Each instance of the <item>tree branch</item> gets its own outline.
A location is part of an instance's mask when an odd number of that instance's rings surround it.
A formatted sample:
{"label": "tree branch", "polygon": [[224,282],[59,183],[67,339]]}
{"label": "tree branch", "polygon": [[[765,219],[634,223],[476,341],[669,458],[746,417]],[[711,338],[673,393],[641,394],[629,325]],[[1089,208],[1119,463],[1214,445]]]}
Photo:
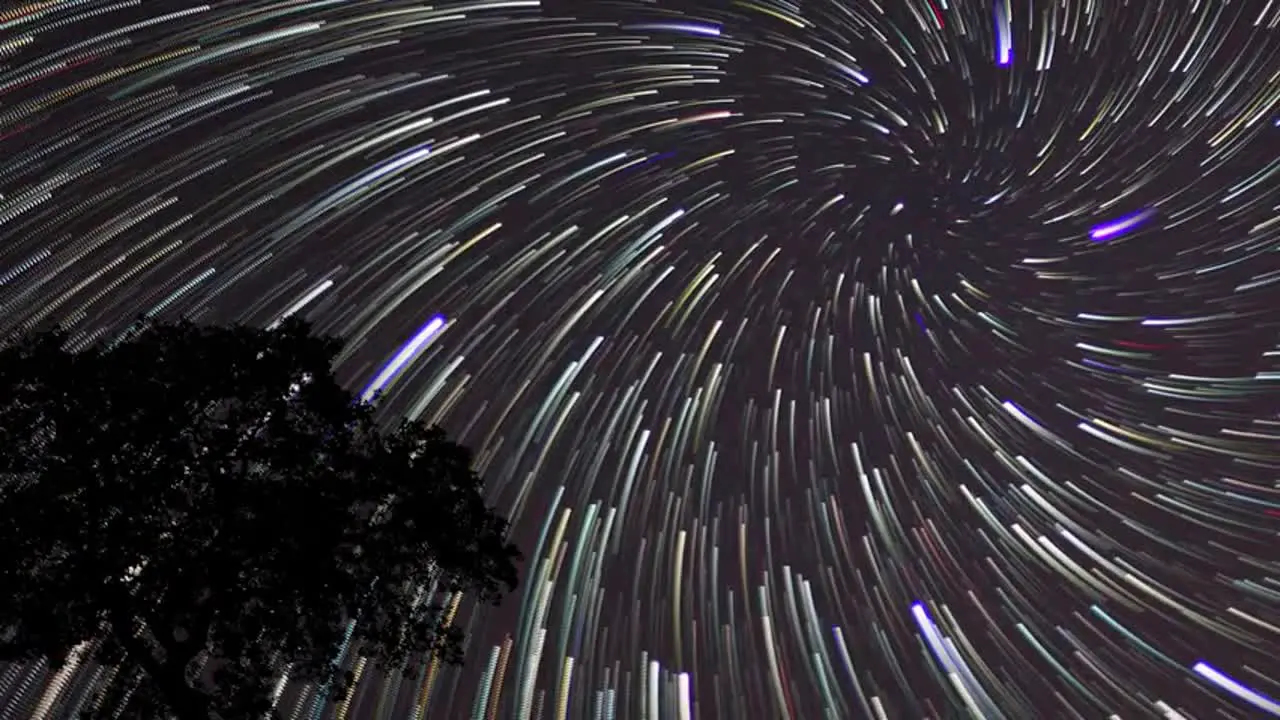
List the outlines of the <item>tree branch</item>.
{"label": "tree branch", "polygon": [[[210,698],[187,683],[185,669],[195,654],[183,659],[170,656],[163,663],[141,635],[138,619],[127,610],[127,606],[117,603],[114,609],[112,627],[113,633],[132,660],[138,664],[150,677],[156,689],[180,720],[210,720],[217,717],[212,711],[212,703]],[[144,628],[150,632],[154,628]],[[157,642],[164,643],[157,638]]]}

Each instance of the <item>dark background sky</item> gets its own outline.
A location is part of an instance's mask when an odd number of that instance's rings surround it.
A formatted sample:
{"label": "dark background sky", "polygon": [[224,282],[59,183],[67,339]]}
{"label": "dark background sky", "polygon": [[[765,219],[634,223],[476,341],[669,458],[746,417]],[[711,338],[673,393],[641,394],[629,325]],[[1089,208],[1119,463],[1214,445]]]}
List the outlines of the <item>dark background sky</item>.
{"label": "dark background sky", "polygon": [[[1263,2],[1010,2],[1011,64],[997,64],[1000,3],[958,1],[665,3],[630,1],[570,3],[215,3],[203,9],[174,1],[11,10],[0,36],[0,328],[73,321],[85,340],[109,336],[140,313],[265,324],[296,311],[351,342],[340,373],[359,391],[437,314],[449,322],[387,385],[386,411],[433,419],[474,449],[495,503],[511,515],[528,559],[522,590],[496,611],[459,606],[472,640],[466,669],[412,674],[399,686],[369,678],[352,713],[378,718],[377,696],[429,693],[428,717],[521,717],[526,702],[575,717],[644,718],[647,661],[660,663],[661,717],[679,717],[679,673],[687,673],[695,717],[861,717],[883,703],[885,717],[961,717],[966,704],[942,667],[955,667],[978,712],[994,717],[1160,717],[1162,702],[1189,717],[1250,717],[1258,712],[1192,671],[1203,660],[1258,692],[1276,698],[1280,407],[1278,364],[1280,9]],[[920,601],[959,657],[940,664],[911,608]],[[1095,243],[1089,229],[1145,210],[1150,216],[1130,232]]]}

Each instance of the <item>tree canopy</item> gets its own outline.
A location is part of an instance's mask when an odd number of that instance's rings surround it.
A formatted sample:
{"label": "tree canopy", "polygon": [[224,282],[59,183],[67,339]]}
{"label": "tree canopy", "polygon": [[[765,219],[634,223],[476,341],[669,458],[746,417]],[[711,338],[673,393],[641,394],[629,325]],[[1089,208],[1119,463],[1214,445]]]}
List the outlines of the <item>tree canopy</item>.
{"label": "tree canopy", "polygon": [[0,661],[48,659],[56,668],[74,654],[115,669],[114,680],[86,703],[87,712],[124,717],[236,718],[258,716],[270,709],[272,688],[285,667],[291,678],[316,682],[338,698],[349,684],[337,661],[344,651],[365,657],[391,671],[425,654],[460,663],[461,632],[448,621],[444,600],[457,594],[493,603],[516,587],[518,551],[507,540],[507,522],[485,503],[470,454],[438,428],[407,420],[388,426],[334,378],[332,367],[342,342],[313,335],[307,323],[291,320],[273,329],[201,326],[185,321],[146,326],[116,342],[70,352],[64,331],[28,333],[0,349],[0,651]]}

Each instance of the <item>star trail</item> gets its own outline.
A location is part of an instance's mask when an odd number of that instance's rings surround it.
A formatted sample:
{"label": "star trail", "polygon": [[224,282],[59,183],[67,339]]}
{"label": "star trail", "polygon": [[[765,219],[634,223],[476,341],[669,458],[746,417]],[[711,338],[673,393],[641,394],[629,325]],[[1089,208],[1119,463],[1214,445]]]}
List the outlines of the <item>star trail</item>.
{"label": "star trail", "polygon": [[[349,701],[326,710],[312,688],[288,686],[279,708],[294,717],[656,720],[660,718],[1247,718],[1280,713],[1280,2],[1252,0],[864,0],[348,2],[73,0],[12,5],[0,13],[0,333],[67,322],[78,345],[112,339],[140,315],[270,325],[295,314],[349,341],[338,374],[387,413],[435,421],[476,452],[478,469],[526,555],[521,588],[498,609],[450,597],[451,618],[470,635],[462,669],[426,662],[383,675],[346,656],[359,684]],[[37,666],[0,671],[0,709],[40,706],[53,718],[104,676],[74,662],[53,679]]]}

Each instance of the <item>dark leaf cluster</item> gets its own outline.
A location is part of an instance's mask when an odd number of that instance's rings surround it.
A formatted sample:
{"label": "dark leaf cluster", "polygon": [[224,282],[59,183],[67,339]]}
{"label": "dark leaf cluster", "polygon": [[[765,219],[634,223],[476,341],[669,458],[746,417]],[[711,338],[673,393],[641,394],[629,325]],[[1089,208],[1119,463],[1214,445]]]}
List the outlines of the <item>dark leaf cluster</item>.
{"label": "dark leaf cluster", "polygon": [[288,666],[292,678],[326,684],[335,699],[346,690],[339,655],[357,653],[393,670],[423,653],[459,662],[461,634],[447,623],[441,600],[454,592],[494,602],[515,587],[518,552],[507,540],[507,522],[485,503],[470,454],[439,429],[408,420],[385,428],[371,404],[360,402],[333,377],[332,366],[341,343],[314,335],[303,322],[289,321],[272,330],[175,323],[144,327],[121,342],[69,352],[64,332],[41,332],[16,339],[0,350],[0,548],[0,660],[46,659],[58,666],[78,647],[111,671],[113,679],[89,705],[110,716],[123,706],[143,718],[161,708],[183,718],[245,717],[266,711],[278,671]]}

